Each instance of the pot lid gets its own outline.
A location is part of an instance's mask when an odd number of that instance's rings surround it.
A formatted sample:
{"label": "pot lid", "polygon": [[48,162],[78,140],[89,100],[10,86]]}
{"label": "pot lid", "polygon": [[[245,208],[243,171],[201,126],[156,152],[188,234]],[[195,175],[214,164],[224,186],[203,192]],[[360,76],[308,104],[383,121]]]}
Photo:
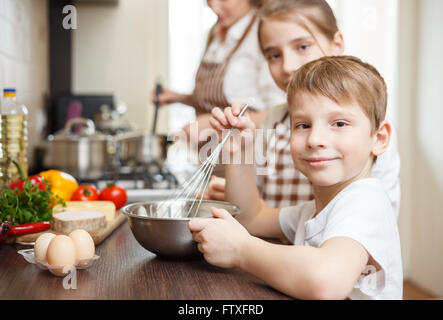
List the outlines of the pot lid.
{"label": "pot lid", "polygon": [[86,139],[96,141],[103,141],[109,139],[108,136],[96,131],[94,123],[92,120],[84,118],[73,118],[68,121],[63,129],[48,137],[48,140],[53,141],[71,141],[82,140]]}

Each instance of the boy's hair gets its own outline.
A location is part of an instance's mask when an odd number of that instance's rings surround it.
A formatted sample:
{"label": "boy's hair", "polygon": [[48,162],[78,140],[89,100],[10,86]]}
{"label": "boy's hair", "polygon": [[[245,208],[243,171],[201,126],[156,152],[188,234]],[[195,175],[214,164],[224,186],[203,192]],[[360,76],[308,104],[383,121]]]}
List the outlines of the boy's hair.
{"label": "boy's hair", "polygon": [[[258,13],[258,35],[260,47],[263,51],[261,40],[261,28],[264,21],[268,18],[283,20],[287,21],[290,20],[300,25],[306,29],[317,43],[322,51],[314,31],[321,32],[327,39],[332,41],[339,30],[335,16],[329,4],[324,0],[266,0],[262,5]],[[312,30],[312,26],[317,30]]]}
{"label": "boy's hair", "polygon": [[298,101],[297,97],[301,92],[324,96],[332,100],[337,104],[357,102],[371,121],[372,134],[378,129],[381,123],[385,119],[387,104],[387,89],[384,79],[374,67],[366,63],[355,57],[349,56],[337,56],[335,57],[324,57],[306,64],[295,72],[288,87],[287,98],[289,106],[297,105]]}

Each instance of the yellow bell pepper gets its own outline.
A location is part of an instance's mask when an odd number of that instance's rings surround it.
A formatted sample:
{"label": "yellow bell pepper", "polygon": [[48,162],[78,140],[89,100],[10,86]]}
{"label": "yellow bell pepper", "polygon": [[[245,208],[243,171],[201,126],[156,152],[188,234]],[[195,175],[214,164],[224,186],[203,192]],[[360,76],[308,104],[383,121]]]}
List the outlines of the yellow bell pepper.
{"label": "yellow bell pepper", "polygon": [[50,186],[50,190],[54,196],[57,196],[65,201],[69,201],[71,198],[74,192],[78,187],[76,180],[70,175],[66,173],[56,170],[49,170],[39,173],[40,177],[41,176],[49,182]]}

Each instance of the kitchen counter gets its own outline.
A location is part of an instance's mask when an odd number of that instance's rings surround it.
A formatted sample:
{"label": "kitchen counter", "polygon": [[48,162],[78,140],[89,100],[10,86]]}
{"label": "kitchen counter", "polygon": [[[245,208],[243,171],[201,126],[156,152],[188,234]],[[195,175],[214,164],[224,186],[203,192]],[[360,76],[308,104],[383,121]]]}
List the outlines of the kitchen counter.
{"label": "kitchen counter", "polygon": [[52,275],[49,271],[40,269],[35,265],[27,263],[22,256],[17,253],[18,250],[28,248],[20,245],[3,245],[0,249],[0,299],[180,299],[286,299],[291,299],[269,287],[260,280],[238,269],[222,269],[210,265],[203,260],[175,261],[160,259],[140,246],[131,233],[128,222],[121,226],[102,243],[96,247],[96,252],[101,258],[88,270],[77,270],[77,289],[63,289],[63,278]]}

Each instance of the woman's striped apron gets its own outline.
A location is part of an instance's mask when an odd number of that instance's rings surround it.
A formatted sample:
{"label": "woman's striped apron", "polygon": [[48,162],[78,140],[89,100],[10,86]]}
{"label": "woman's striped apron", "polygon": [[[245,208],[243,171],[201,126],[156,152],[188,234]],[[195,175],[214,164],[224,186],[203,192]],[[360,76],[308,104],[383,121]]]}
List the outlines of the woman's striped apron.
{"label": "woman's striped apron", "polygon": [[231,58],[241,45],[255,22],[256,17],[254,16],[240,39],[232,50],[222,63],[206,62],[202,60],[198,69],[196,76],[193,96],[195,103],[195,107],[197,115],[205,113],[210,113],[214,107],[219,107],[223,109],[229,105],[223,90],[223,84],[228,64]]}

